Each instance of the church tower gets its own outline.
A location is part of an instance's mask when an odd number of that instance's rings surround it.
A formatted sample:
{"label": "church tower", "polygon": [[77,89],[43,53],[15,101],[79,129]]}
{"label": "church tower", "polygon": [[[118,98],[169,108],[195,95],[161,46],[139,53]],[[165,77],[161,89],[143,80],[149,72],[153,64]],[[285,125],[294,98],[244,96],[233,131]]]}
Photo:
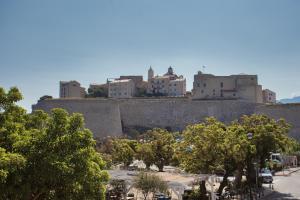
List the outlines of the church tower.
{"label": "church tower", "polygon": [[174,72],[172,67],[170,66],[168,69],[167,75],[168,74],[169,75],[173,75]]}
{"label": "church tower", "polygon": [[151,66],[150,67],[148,71],[148,83],[154,76],[154,72]]}

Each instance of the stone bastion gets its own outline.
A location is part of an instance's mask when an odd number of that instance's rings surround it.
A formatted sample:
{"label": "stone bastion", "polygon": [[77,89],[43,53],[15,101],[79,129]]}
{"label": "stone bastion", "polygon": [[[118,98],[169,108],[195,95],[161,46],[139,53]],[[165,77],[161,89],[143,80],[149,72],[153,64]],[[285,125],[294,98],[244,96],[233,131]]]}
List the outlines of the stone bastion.
{"label": "stone bastion", "polygon": [[284,118],[293,126],[290,132],[291,136],[299,140],[300,138],[300,104],[286,104],[268,105],[251,103],[237,100],[193,100],[186,98],[143,98],[121,99],[89,98],[85,99],[53,99],[43,100],[32,106],[32,110],[43,110],[47,112],[54,108],[64,108],[70,113],[78,112],[84,115],[86,127],[92,131],[95,137],[118,136],[122,135],[126,130],[131,129],[144,130],[156,127],[166,128],[173,131],[178,131],[183,130],[185,126],[203,121],[207,117],[212,116],[225,123],[227,123],[244,115],[256,114],[264,114],[275,119]]}

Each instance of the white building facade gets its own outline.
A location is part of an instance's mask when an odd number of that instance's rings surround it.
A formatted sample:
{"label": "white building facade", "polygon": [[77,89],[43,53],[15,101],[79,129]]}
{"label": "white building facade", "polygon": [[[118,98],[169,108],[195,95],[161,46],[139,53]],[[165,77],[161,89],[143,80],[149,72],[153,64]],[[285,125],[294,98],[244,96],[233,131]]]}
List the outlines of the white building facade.
{"label": "white building facade", "polygon": [[184,96],[186,93],[186,79],[182,76],[177,76],[174,72],[172,67],[168,67],[168,72],[162,76],[154,76],[154,72],[152,68],[150,67],[148,71],[148,80],[147,93],[154,96],[170,96],[177,97]]}
{"label": "white building facade", "polygon": [[131,79],[124,79],[122,80],[114,80],[108,83],[108,97],[111,98],[131,98],[134,96],[135,92],[135,85],[133,80]]}

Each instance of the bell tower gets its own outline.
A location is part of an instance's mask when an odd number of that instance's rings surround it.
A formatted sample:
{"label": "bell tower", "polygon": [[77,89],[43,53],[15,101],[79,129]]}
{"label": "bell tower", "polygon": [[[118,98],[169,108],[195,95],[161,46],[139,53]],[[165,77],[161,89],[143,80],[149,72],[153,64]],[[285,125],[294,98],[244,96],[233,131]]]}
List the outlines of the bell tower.
{"label": "bell tower", "polygon": [[170,66],[168,69],[168,70],[167,74],[172,75],[173,75],[174,72],[172,67]]}
{"label": "bell tower", "polygon": [[150,67],[148,71],[148,83],[154,76],[154,72],[151,66]]}

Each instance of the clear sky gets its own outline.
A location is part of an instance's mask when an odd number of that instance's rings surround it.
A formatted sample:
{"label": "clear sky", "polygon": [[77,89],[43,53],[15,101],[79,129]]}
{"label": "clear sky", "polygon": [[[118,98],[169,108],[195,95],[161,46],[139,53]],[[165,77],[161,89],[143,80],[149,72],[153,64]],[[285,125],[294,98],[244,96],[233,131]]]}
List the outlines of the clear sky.
{"label": "clear sky", "polygon": [[154,68],[156,74],[161,74],[167,71],[168,66],[172,65],[177,74],[183,74],[187,79],[187,88],[192,89],[193,75],[206,64],[205,72],[220,75],[226,75],[242,73],[258,74],[260,84],[277,92],[278,98],[282,98],[300,95],[300,0],[137,0],[4,0],[0,0],[0,86],[7,89],[12,86],[17,86],[22,90],[25,99],[20,103],[29,110],[39,97],[46,94],[58,97],[59,85],[59,80],[78,80],[84,87],[88,87],[89,83],[102,83],[108,78],[134,74],[147,76],[147,70],[150,65]]}

